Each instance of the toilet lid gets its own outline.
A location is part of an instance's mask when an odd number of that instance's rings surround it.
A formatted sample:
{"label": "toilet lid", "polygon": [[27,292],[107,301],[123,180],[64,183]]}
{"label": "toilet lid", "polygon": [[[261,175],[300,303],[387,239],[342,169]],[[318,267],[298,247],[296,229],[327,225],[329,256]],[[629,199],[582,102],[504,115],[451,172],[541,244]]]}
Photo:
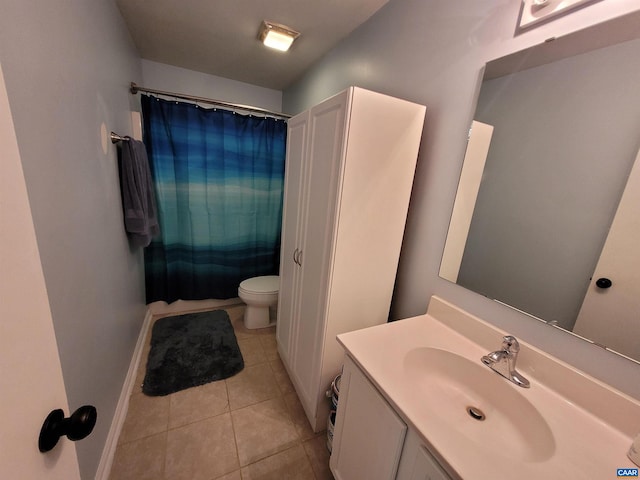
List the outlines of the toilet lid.
{"label": "toilet lid", "polygon": [[277,293],[279,289],[279,276],[275,275],[273,276],[264,276],[256,277],[244,280],[240,284],[240,288],[246,291],[257,293]]}

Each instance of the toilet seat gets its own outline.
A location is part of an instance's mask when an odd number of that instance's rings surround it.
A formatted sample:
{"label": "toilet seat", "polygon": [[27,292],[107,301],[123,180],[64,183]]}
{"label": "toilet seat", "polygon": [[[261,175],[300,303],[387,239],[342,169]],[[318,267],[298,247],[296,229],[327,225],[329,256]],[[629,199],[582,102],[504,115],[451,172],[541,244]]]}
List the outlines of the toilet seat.
{"label": "toilet seat", "polygon": [[279,290],[279,276],[265,276],[250,278],[245,280],[240,283],[239,290],[252,295],[270,295],[277,294]]}

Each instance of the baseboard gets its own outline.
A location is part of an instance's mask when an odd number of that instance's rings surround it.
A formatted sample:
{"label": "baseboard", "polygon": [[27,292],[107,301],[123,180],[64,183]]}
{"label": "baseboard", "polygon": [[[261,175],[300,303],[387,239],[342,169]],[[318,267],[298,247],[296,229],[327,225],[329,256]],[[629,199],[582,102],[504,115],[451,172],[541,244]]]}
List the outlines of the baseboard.
{"label": "baseboard", "polygon": [[129,399],[134,387],[138,369],[141,359],[148,331],[151,324],[152,314],[151,309],[147,310],[132,357],[128,372],[124,383],[114,415],[109,432],[95,478],[95,480],[108,480],[110,473],[119,437],[122,430],[127,413],[129,404]]}
{"label": "baseboard", "polygon": [[198,311],[243,304],[242,300],[237,297],[229,299],[223,300],[212,299],[204,300],[190,300],[186,301],[182,300],[178,300],[170,304],[162,301],[153,302],[147,306],[153,315],[180,314]]}

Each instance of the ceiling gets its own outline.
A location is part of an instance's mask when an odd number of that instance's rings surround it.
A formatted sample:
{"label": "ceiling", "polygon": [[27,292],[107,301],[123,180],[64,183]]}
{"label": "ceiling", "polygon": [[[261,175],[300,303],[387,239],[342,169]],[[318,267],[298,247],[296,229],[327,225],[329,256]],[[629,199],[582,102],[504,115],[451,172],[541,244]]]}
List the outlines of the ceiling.
{"label": "ceiling", "polygon": [[[142,58],[273,89],[282,90],[298,79],[305,70],[386,4],[388,0],[158,0],[116,0]],[[262,19],[286,25],[302,33],[288,52],[280,52],[265,47],[256,39]]]}

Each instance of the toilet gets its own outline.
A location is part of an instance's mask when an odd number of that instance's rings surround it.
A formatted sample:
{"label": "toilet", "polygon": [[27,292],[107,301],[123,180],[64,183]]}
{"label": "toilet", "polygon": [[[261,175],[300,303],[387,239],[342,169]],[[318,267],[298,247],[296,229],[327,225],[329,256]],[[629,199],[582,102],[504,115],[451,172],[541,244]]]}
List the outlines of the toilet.
{"label": "toilet", "polygon": [[238,291],[238,295],[243,302],[247,305],[244,315],[244,324],[247,329],[254,329],[267,327],[271,325],[269,311],[270,307],[277,305],[279,289],[279,276],[273,275],[249,278],[241,282]]}

